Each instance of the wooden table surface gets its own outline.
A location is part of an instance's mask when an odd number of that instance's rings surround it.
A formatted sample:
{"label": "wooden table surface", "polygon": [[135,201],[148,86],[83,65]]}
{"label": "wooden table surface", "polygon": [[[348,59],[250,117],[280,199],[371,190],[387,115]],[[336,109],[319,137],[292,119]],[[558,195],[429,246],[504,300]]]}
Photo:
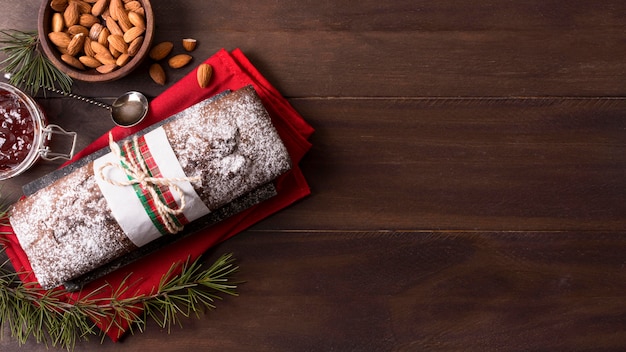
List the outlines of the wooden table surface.
{"label": "wooden table surface", "polygon": [[[253,1],[152,1],[156,17],[156,41],[197,38],[196,61],[204,60],[221,48],[240,48],[314,128],[313,147],[301,165],[312,189],[312,195],[207,252],[207,263],[223,253],[234,253],[241,268],[239,296],[224,299],[212,313],[184,320],[182,329],[174,328],[170,334],[154,325],[117,343],[95,339],[77,345],[79,351],[500,351],[626,350],[626,69],[626,1],[616,0],[596,2],[576,0],[482,1]],[[105,110],[69,98],[39,98],[51,121],[78,132],[80,149],[113,126]],[[166,88],[150,82],[146,64],[124,80],[103,84],[74,83],[74,92],[108,101],[127,90],[140,90],[153,99]],[[0,28],[35,29],[39,1],[0,1]],[[1,183],[4,197],[18,198],[21,185],[58,167],[55,163],[40,163],[25,175]],[[5,334],[0,350],[18,350],[18,344]],[[194,68],[190,67],[169,73],[168,86]],[[21,350],[44,351],[45,346],[30,344]]]}

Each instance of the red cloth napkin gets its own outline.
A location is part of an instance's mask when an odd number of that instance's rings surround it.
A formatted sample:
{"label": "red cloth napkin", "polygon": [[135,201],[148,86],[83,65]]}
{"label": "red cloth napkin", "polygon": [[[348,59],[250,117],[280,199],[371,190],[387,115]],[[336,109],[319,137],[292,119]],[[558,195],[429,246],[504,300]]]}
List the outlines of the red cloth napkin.
{"label": "red cloth napkin", "polygon": [[[275,183],[278,195],[268,200],[231,217],[201,232],[185,238],[124,268],[93,282],[85,287],[81,293],[66,294],[68,302],[74,301],[107,283],[116,288],[122,283],[129,273],[133,273],[128,281],[133,286],[120,298],[149,294],[154,291],[161,278],[171,267],[173,263],[196,259],[211,247],[310,194],[310,190],[297,164],[312,146],[307,140],[314,131],[282,96],[253,66],[239,49],[229,53],[223,49],[205,61],[213,67],[213,74],[209,87],[203,89],[198,86],[195,70],[169,88],[150,103],[150,112],[142,123],[132,128],[115,127],[111,130],[116,140],[121,139],[227,89],[235,90],[252,84],[270,114],[273,123],[286,146],[293,161],[293,169],[278,178]],[[10,227],[0,227],[1,232],[9,232],[5,246],[6,252],[23,282],[36,282],[26,257]],[[116,341],[130,328],[125,324],[111,327],[110,321],[97,321],[98,326],[105,331],[112,340]],[[77,160],[108,145],[108,132],[76,155],[73,161]],[[106,290],[97,297],[111,297],[112,292]]]}

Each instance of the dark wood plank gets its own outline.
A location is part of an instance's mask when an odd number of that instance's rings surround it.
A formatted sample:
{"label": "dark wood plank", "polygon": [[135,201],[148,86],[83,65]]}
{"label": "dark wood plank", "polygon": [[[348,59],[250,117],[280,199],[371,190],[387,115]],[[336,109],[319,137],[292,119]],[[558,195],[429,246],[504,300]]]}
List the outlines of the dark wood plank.
{"label": "dark wood plank", "polygon": [[[146,331],[114,344],[107,340],[79,344],[76,350],[123,351],[140,351],[149,346],[151,351],[213,350],[244,351],[337,351],[509,350],[619,350],[626,338],[625,308],[623,302],[626,285],[623,253],[626,248],[626,232],[606,233],[563,232],[559,233],[473,232],[245,232],[217,247],[208,260],[221,254],[233,252],[240,260],[241,272],[239,278],[247,282],[240,286],[240,296],[220,301],[216,310],[198,319],[184,319],[182,329],[174,328],[169,335],[151,323]],[[9,338],[0,341],[2,350],[16,345]],[[45,351],[44,347],[28,344],[29,351]]]}
{"label": "dark wood plank", "polygon": [[304,172],[311,184],[313,196],[258,226],[264,229],[387,229],[574,230],[621,230],[625,228],[624,213],[626,158],[626,121],[622,117],[626,104],[626,99],[556,99],[297,99],[293,105],[318,129],[312,140],[313,149],[303,163]]}
{"label": "dark wood plank", "polygon": [[[352,3],[284,2],[258,2],[250,9],[225,1],[186,1],[154,4],[157,26],[156,41],[169,40],[176,42],[176,50],[181,53],[180,39],[192,35],[201,42],[194,55],[197,63],[223,47],[230,49],[241,47],[285,95],[293,97],[324,96],[563,96],[615,96],[624,94],[625,64],[622,59],[625,55],[626,26],[617,14],[625,12],[623,1],[610,1],[599,4],[576,0],[565,5],[557,1],[533,1],[507,6],[491,2],[474,3],[411,1],[405,0],[383,5],[378,1],[365,1],[356,6]],[[153,96],[163,89],[147,80],[147,64],[123,81],[96,85],[80,84],[76,91],[89,95],[118,94],[130,89],[139,89]],[[13,12],[0,20],[0,27],[29,29],[36,28],[35,16],[20,15],[36,12],[37,3],[23,3]],[[168,70],[170,84],[194,67],[190,66],[181,70]]]}

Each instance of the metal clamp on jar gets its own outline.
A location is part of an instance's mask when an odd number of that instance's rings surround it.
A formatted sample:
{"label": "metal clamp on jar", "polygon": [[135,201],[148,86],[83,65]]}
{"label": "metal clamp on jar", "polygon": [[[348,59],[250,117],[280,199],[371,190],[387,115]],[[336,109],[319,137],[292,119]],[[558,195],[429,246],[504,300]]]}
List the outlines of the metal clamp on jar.
{"label": "metal clamp on jar", "polygon": [[[76,132],[69,132],[57,125],[52,124],[48,125],[45,115],[34,99],[10,84],[0,82],[0,180],[5,180],[21,174],[30,168],[38,159],[51,160],[64,159],[68,160],[73,157],[75,149],[77,136]],[[49,145],[53,135],[62,135],[71,138],[71,147],[68,153],[53,152]]]}

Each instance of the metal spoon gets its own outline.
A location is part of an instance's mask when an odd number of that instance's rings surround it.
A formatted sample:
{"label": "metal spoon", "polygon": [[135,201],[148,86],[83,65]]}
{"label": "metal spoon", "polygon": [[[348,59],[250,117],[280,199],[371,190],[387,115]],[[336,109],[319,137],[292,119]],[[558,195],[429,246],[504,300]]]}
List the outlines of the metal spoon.
{"label": "metal spoon", "polygon": [[[141,93],[136,91],[132,91],[125,93],[114,101],[112,105],[108,105],[104,103],[96,101],[92,99],[72,93],[65,92],[53,87],[42,87],[45,89],[61,95],[83,101],[97,106],[109,110],[112,119],[115,124],[122,127],[131,127],[136,125],[142,121],[148,113],[149,105],[147,98]],[[8,79],[12,78],[10,73],[5,73],[4,77]]]}

